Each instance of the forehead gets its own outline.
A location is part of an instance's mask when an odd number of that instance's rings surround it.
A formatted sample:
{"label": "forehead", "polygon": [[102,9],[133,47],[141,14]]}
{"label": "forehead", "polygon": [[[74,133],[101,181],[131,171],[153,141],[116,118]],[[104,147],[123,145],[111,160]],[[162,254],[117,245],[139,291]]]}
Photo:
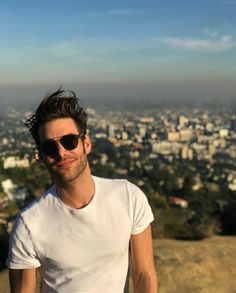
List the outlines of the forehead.
{"label": "forehead", "polygon": [[49,139],[59,137],[71,133],[78,134],[79,132],[78,128],[75,122],[72,118],[59,118],[61,119],[57,119],[50,121],[49,121],[41,125],[39,129],[39,135],[40,141],[47,139]]}

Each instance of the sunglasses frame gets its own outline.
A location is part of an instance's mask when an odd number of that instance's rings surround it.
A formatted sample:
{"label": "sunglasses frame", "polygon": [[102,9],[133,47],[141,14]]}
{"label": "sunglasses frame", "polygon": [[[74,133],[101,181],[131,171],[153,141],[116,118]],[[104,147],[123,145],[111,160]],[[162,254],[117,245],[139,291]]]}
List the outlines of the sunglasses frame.
{"label": "sunglasses frame", "polygon": [[[76,134],[70,133],[62,136],[50,139],[47,139],[40,144],[40,148],[41,152],[45,154],[47,156],[54,156],[58,154],[59,149],[57,141],[58,142],[63,146],[63,148],[69,151],[75,149],[78,145],[78,140],[84,136],[84,133],[82,132],[78,134]],[[74,138],[72,139],[77,139],[76,146],[71,148],[67,146],[65,142],[63,144],[63,139],[67,138],[65,137],[69,137],[71,136]],[[51,151],[47,152],[47,148],[45,145],[49,143],[52,143],[53,146],[50,147],[55,149],[53,150],[55,151],[49,152]],[[45,150],[46,148],[46,152]]]}

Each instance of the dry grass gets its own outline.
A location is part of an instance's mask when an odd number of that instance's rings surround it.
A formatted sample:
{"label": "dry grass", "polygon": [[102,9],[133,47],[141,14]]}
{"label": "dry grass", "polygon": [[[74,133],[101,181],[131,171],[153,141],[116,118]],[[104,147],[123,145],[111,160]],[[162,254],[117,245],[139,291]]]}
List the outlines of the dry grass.
{"label": "dry grass", "polygon": [[9,292],[8,279],[8,275],[6,270],[2,271],[0,271],[0,293],[9,293],[10,291]]}
{"label": "dry grass", "polygon": [[187,292],[196,293],[236,293],[236,237],[223,237],[216,236],[200,241],[182,241],[163,239],[154,241],[155,257],[159,280],[159,288],[160,293],[183,293]]}
{"label": "dry grass", "polygon": [[[159,281],[159,293],[236,293],[236,237],[225,237],[216,236],[200,241],[181,241],[166,239],[162,239],[154,240],[154,246],[155,258]],[[8,281],[7,276],[7,272],[5,271],[0,272],[0,293],[9,293]]]}

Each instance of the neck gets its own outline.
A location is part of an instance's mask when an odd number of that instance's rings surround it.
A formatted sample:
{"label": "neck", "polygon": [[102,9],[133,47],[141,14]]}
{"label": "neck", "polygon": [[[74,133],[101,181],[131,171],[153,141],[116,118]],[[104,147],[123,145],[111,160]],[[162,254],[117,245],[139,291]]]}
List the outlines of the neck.
{"label": "neck", "polygon": [[65,182],[56,182],[56,187],[59,198],[61,199],[63,203],[72,208],[78,208],[76,209],[82,208],[89,204],[93,197],[95,192],[95,184],[90,172],[90,170],[87,170],[84,174],[75,179],[76,180]]}

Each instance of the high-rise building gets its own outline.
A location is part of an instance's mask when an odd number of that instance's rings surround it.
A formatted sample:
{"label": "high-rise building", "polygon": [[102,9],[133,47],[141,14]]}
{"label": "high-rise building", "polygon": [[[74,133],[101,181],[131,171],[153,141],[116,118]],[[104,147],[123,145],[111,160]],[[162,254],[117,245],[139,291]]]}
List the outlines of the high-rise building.
{"label": "high-rise building", "polygon": [[178,118],[178,128],[181,129],[186,127],[188,122],[189,122],[189,120],[186,116],[182,115],[181,114]]}
{"label": "high-rise building", "polygon": [[107,132],[108,136],[112,137],[115,136],[115,128],[114,124],[109,124],[107,127]]}
{"label": "high-rise building", "polygon": [[235,131],[236,133],[236,117],[234,116],[233,116],[230,121],[230,129],[231,131]]}

